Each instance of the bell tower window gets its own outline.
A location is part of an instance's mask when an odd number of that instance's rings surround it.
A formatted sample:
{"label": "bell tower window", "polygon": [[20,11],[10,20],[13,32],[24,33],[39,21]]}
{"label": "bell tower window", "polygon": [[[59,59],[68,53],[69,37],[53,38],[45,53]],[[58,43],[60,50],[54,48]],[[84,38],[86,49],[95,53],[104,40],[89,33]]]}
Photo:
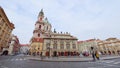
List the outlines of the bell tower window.
{"label": "bell tower window", "polygon": [[38,37],[40,37],[40,34],[38,34]]}
{"label": "bell tower window", "polygon": [[47,25],[47,29],[48,31],[48,27]]}
{"label": "bell tower window", "polygon": [[41,29],[41,25],[39,25],[39,29]]}

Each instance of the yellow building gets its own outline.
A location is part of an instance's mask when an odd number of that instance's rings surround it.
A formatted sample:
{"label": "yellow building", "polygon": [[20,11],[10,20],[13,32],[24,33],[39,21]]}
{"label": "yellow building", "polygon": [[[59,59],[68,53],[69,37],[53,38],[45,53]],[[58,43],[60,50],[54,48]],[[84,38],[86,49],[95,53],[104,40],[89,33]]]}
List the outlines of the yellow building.
{"label": "yellow building", "polygon": [[64,32],[56,32],[55,28],[53,32],[52,30],[52,26],[49,22],[47,18],[44,18],[44,14],[43,10],[41,10],[38,16],[38,19],[36,23],[35,24],[35,28],[33,32],[33,36],[30,41],[31,48],[30,49],[31,54],[34,55],[50,56],[73,56],[78,55],[78,49],[77,42],[77,38],[71,35],[67,32],[63,33]]}
{"label": "yellow building", "polygon": [[31,39],[30,48],[30,53],[33,55],[37,54],[38,55],[42,54],[43,43],[43,39],[39,38],[33,38]]}
{"label": "yellow building", "polygon": [[2,7],[0,7],[0,52],[2,52],[3,48],[7,48],[8,46],[9,40],[10,42],[9,38],[13,29],[16,28],[13,26],[15,25],[11,23],[7,17]]}

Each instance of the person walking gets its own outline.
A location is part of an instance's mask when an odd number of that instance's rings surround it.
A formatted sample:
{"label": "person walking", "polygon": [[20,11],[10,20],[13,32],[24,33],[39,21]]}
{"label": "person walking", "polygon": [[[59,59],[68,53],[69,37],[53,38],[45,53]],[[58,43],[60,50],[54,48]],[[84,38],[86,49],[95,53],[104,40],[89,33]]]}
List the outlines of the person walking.
{"label": "person walking", "polygon": [[94,47],[91,47],[91,52],[93,60],[94,62],[95,60],[95,51]]}

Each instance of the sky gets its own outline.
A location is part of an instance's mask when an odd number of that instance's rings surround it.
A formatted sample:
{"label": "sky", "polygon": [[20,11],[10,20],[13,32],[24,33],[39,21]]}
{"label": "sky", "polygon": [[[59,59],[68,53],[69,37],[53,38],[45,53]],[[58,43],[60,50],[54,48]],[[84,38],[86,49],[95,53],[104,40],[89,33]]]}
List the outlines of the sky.
{"label": "sky", "polygon": [[46,17],[47,17],[52,26],[52,32],[54,28],[58,32],[68,32],[72,35],[78,38],[78,40],[86,40],[90,39],[95,38],[103,40],[108,38],[113,37],[120,39],[120,0],[0,0],[0,5],[4,10],[9,20],[15,25],[15,29],[13,30],[12,34],[17,35],[21,44],[24,44],[29,43],[30,40],[33,35],[33,31],[35,27],[35,22],[37,21],[37,17],[41,9],[43,9],[45,16]]}

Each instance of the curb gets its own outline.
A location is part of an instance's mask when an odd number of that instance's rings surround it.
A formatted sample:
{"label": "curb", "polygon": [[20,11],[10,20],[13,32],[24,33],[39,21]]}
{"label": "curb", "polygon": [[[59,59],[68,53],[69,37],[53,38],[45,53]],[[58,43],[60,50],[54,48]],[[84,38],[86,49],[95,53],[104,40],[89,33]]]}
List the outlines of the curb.
{"label": "curb", "polygon": [[68,61],[62,60],[64,61],[56,60],[42,60],[32,59],[28,59],[31,60],[37,61],[48,62],[93,62],[93,60],[86,60],[74,61]]}
{"label": "curb", "polygon": [[[42,61],[42,62],[96,62],[90,59],[87,60],[60,60],[60,59],[54,59],[53,61],[52,59],[43,59],[43,60],[40,59],[38,58],[37,60],[36,58],[28,58],[29,60],[34,60],[34,61]],[[117,57],[102,58],[100,60],[112,60],[112,59],[117,59],[120,58],[120,56]],[[99,60],[98,61],[99,61]]]}

